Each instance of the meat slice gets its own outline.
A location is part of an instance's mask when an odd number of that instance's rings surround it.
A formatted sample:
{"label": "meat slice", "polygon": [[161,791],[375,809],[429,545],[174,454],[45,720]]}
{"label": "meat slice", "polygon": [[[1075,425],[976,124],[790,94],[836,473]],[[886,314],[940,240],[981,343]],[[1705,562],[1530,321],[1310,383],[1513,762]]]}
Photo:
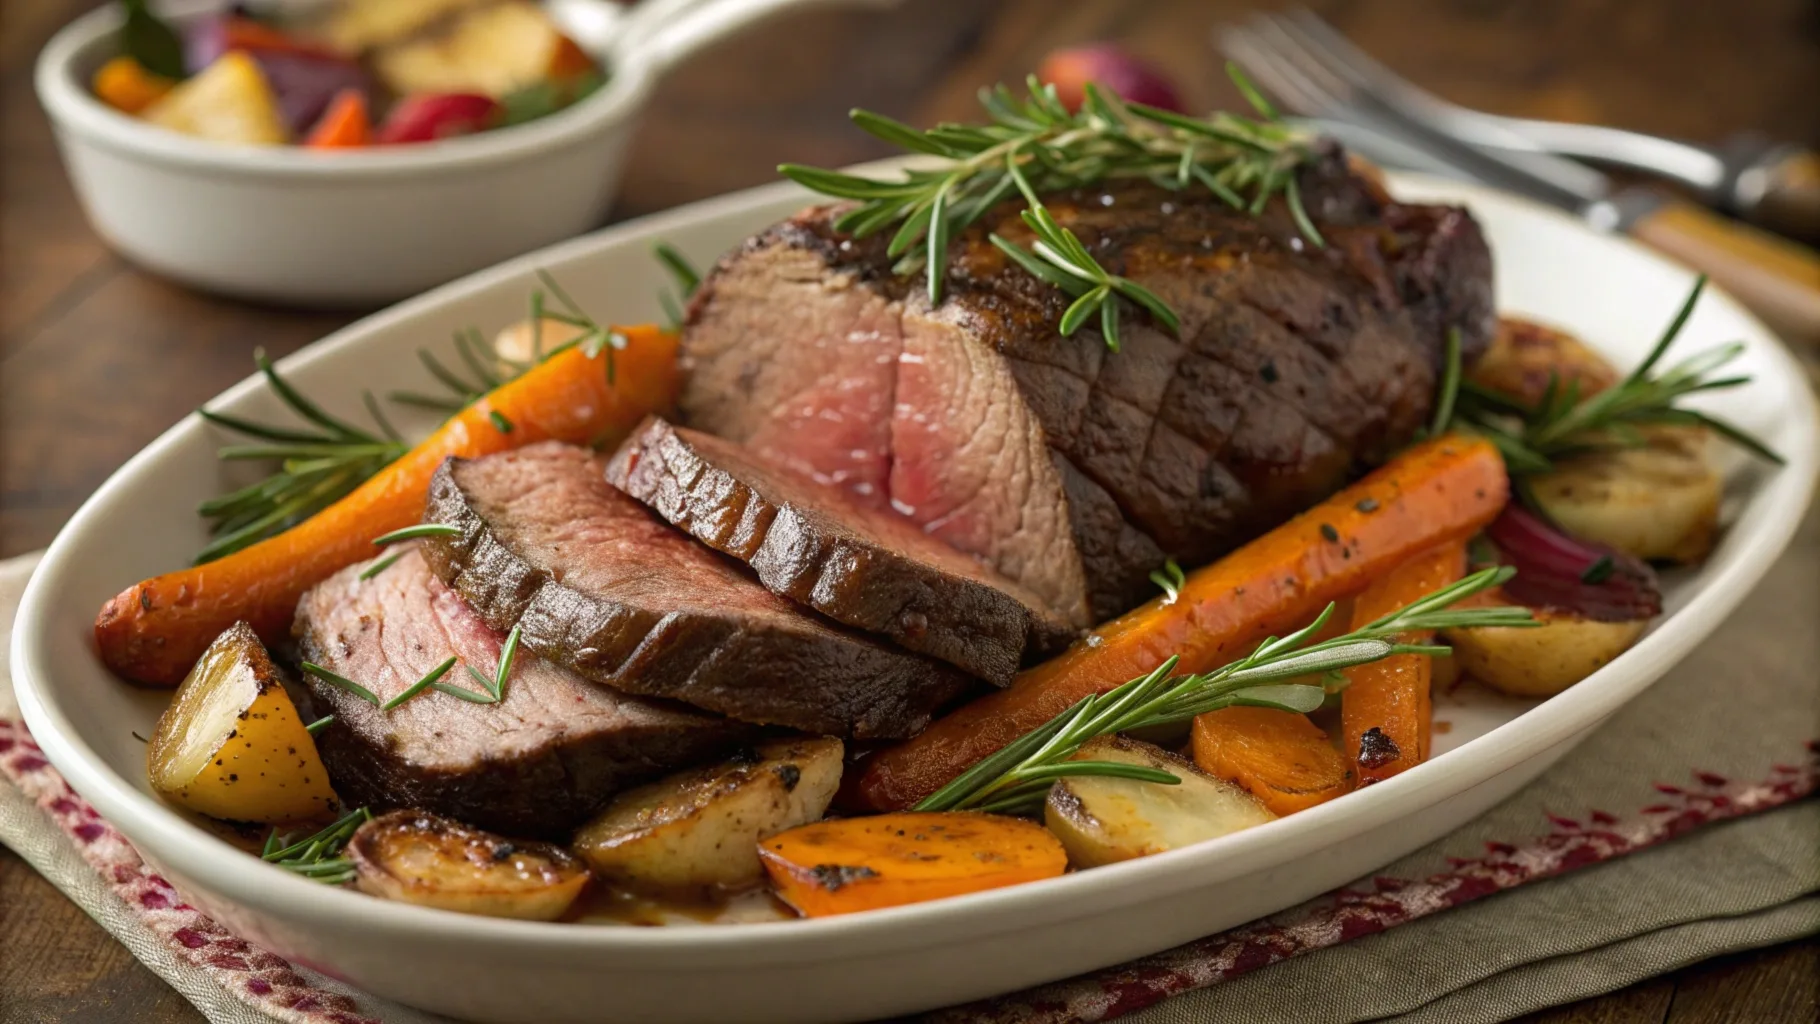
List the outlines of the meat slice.
{"label": "meat slice", "polygon": [[[312,676],[305,676],[315,702],[336,717],[316,738],[339,796],[357,805],[426,809],[507,834],[564,837],[620,790],[665,773],[719,756],[752,737],[753,728],[675,704],[645,700],[593,684],[568,670],[520,652],[498,704],[475,704],[431,689],[388,711]],[[460,660],[444,681],[476,690],[465,665],[491,677],[504,640],[433,575],[418,552],[410,552],[369,581],[358,578],[365,565],[347,569],[309,591],[300,602],[294,629],[303,657],[370,689],[382,702],[396,696],[452,654]]]}
{"label": "meat slice", "polygon": [[1035,595],[932,536],[898,513],[867,506],[840,489],[783,468],[769,467],[730,442],[649,417],[608,462],[607,479],[698,540],[751,566],[764,586],[854,628],[883,634],[907,649],[938,658],[997,685],[1007,685],[1028,654],[1043,654],[1064,644],[1072,632]]}
{"label": "meat slice", "polygon": [[1147,578],[1168,554],[1189,565],[1211,560],[1343,485],[1411,439],[1429,414],[1448,327],[1458,327],[1468,361],[1489,341],[1493,323],[1489,249],[1471,215],[1454,207],[1398,205],[1351,172],[1336,147],[1299,173],[1299,189],[1325,245],[1306,240],[1279,199],[1257,217],[1233,210],[1203,190],[1170,191],[1143,181],[1050,196],[1044,201],[1108,270],[1147,285],[1181,315],[1176,336],[1126,307],[1120,353],[1111,353],[1092,325],[1065,339],[1056,331],[1069,298],[1016,266],[987,240],[992,232],[1029,246],[1016,199],[990,211],[952,242],[942,305],[931,308],[921,278],[895,276],[885,248],[889,233],[857,240],[833,230],[841,207],[816,207],[770,229],[721,261],[692,302],[682,347],[689,374],[681,398],[681,421],[895,510],[1020,583],[1075,625],[1111,616],[1155,592]]}
{"label": "meat slice", "polygon": [[548,442],[476,460],[450,460],[440,468],[431,485],[425,520],[459,527],[459,536],[426,539],[422,547],[431,570],[463,596],[489,625],[504,632],[517,624],[527,648],[590,679],[630,693],[678,700],[746,722],[856,738],[901,738],[920,730],[934,710],[964,689],[967,677],[948,666],[839,628],[762,587],[743,567],[678,532],[604,479],[604,459],[580,448]]}

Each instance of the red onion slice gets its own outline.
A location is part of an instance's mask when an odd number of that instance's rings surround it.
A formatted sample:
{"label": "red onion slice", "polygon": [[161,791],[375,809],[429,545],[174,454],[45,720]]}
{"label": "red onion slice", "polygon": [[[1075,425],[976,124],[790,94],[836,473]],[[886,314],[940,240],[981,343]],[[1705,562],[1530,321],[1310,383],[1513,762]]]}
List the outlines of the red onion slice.
{"label": "red onion slice", "polygon": [[1657,577],[1649,565],[1631,555],[1571,537],[1513,502],[1483,532],[1499,550],[1502,563],[1517,568],[1517,574],[1502,588],[1511,599],[1530,607],[1553,608],[1599,621],[1630,621],[1658,616],[1663,608]]}

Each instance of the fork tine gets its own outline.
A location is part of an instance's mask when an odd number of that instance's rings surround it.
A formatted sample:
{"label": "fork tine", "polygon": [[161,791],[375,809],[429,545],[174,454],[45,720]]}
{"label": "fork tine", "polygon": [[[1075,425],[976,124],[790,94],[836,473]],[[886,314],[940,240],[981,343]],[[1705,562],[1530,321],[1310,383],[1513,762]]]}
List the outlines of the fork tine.
{"label": "fork tine", "polygon": [[1444,101],[1399,75],[1358,47],[1329,23],[1307,8],[1296,8],[1277,19],[1293,28],[1296,35],[1325,58],[1325,62],[1339,73],[1362,86],[1394,94],[1404,101],[1432,107],[1453,107]]}
{"label": "fork tine", "polygon": [[1278,55],[1249,28],[1228,26],[1220,34],[1221,49],[1266,90],[1286,106],[1304,115],[1334,115],[1346,107],[1337,96],[1323,90]]}
{"label": "fork tine", "polygon": [[1356,107],[1359,97],[1373,95],[1369,90],[1337,73],[1290,28],[1277,19],[1262,14],[1251,21],[1256,38],[1283,63],[1294,70],[1322,91],[1337,98],[1345,106]]}

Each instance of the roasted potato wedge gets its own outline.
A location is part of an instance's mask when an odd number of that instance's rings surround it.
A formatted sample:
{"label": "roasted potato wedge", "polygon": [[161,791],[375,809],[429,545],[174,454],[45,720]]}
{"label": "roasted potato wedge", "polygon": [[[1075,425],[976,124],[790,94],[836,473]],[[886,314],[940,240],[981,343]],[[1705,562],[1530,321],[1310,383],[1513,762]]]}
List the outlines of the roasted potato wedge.
{"label": "roasted potato wedge", "polygon": [[373,67],[386,87],[399,95],[473,93],[499,98],[519,89],[584,71],[593,66],[536,3],[512,0],[466,11],[446,24],[414,38],[378,50],[373,57]]}
{"label": "roasted potato wedge", "polygon": [[347,854],[355,865],[357,886],[363,891],[383,898],[481,916],[547,921],[563,916],[589,881],[588,867],[570,852],[551,844],[510,839],[425,812],[398,809],[363,824],[348,843]]}
{"label": "roasted potato wedge", "polygon": [[1466,375],[1472,383],[1531,406],[1539,402],[1547,391],[1552,377],[1558,379],[1558,388],[1576,384],[1582,397],[1604,390],[1619,380],[1619,373],[1608,361],[1567,332],[1520,318],[1501,317],[1492,343]]}
{"label": "roasted potato wedge", "polygon": [[327,14],[308,28],[308,33],[339,52],[357,54],[379,47],[403,41],[467,9],[483,5],[491,0],[340,0]]}
{"label": "roasted potato wedge", "polygon": [[1511,695],[1535,698],[1549,697],[1582,680],[1629,648],[1643,633],[1648,620],[1604,622],[1550,609],[1532,609],[1532,616],[1542,625],[1530,628],[1486,627],[1443,631],[1443,638],[1453,646],[1453,657],[1464,674]]}
{"label": "roasted potato wedge", "polygon": [[1083,776],[1062,778],[1051,789],[1045,809],[1045,825],[1060,839],[1073,866],[1085,868],[1141,857],[1197,843],[1272,820],[1276,817],[1256,797],[1237,785],[1205,774],[1192,763],[1153,745],[1119,736],[1097,738],[1084,745],[1073,760],[1115,761],[1165,770],[1182,779],[1180,785],[1166,785],[1117,777]]}
{"label": "roasted potato wedge", "polygon": [[754,886],[765,877],[758,853],[759,840],[820,818],[836,791],[842,774],[843,743],[830,737],[768,741],[747,756],[715,765],[689,770],[622,794],[577,833],[573,845],[603,880],[633,888],[685,893],[700,893]]}
{"label": "roasted potato wedge", "polygon": [[1035,823],[1006,816],[968,812],[907,812],[816,822],[767,838],[759,849],[777,895],[805,917],[822,917],[932,900],[1058,876],[1065,872],[1069,859],[1056,837]]}
{"label": "roasted potato wedge", "polygon": [[1531,491],[1545,513],[1571,535],[1646,559],[1687,563],[1701,561],[1711,550],[1716,532],[1723,484],[1708,458],[1711,436],[1704,427],[1664,426],[1641,427],[1643,445],[1580,456],[1560,463],[1554,471],[1529,477]]}
{"label": "roasted potato wedge", "polygon": [[338,802],[314,742],[264,648],[249,625],[242,621],[219,636],[180,685],[147,744],[147,774],[154,790],[188,809],[217,818],[268,823],[297,821],[335,812]]}

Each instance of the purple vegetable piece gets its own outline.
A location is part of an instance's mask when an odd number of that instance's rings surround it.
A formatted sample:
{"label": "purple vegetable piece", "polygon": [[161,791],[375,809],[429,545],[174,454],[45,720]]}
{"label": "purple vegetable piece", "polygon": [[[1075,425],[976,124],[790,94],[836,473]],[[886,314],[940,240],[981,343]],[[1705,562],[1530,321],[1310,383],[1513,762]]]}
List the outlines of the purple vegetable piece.
{"label": "purple vegetable piece", "polygon": [[292,38],[268,25],[229,13],[196,19],[184,26],[185,62],[191,75],[201,71],[230,50],[244,50],[256,60],[271,86],[287,124],[294,135],[304,134],[320,117],[334,96],[343,88],[359,89],[371,104],[376,97],[368,74],[357,64],[333,54],[310,42]]}
{"label": "purple vegetable piece", "polygon": [[252,53],[270,82],[282,113],[294,135],[301,135],[316,123],[336,94],[343,89],[356,89],[365,94],[370,106],[375,99],[369,78],[359,66],[347,61],[329,60],[300,54],[266,51]]}

